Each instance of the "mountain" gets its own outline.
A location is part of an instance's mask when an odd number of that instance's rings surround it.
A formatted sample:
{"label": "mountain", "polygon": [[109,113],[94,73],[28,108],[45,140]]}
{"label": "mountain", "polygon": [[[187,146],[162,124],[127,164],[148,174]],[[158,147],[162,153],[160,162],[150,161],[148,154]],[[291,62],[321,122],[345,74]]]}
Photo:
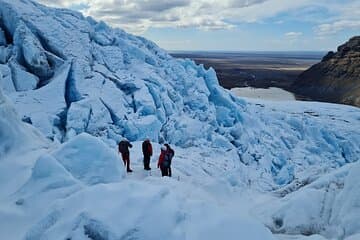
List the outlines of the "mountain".
{"label": "mountain", "polygon": [[324,57],[320,63],[316,64],[302,73],[294,83],[293,88],[298,93],[305,96],[309,96],[313,99],[323,101],[347,104],[356,106],[360,106],[360,36],[355,36],[344,44],[338,47],[337,52],[330,52]]}
{"label": "mountain", "polygon": [[[215,71],[196,64],[189,59],[175,59],[150,41],[127,33],[70,10],[49,8],[29,0],[0,0],[0,180],[0,232],[3,239],[90,239],[94,240],[133,239],[237,239],[241,236],[246,239],[272,240],[278,237],[284,239],[353,239],[359,236],[359,197],[358,176],[360,148],[359,109],[349,106],[310,102],[274,102],[238,98],[219,86]],[[163,142],[171,143],[175,151],[173,162],[173,178],[161,178],[155,164]],[[124,136],[134,143],[130,155],[134,172],[126,175],[117,151],[117,143]],[[154,150],[151,173],[143,171],[141,145],[145,137],[152,139]]]}

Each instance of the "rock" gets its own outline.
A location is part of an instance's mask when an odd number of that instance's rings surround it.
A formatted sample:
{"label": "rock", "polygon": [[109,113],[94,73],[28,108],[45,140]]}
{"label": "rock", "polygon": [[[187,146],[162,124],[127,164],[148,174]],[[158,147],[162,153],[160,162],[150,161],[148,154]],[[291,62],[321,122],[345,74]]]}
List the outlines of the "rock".
{"label": "rock", "polygon": [[331,59],[335,54],[333,51],[329,51],[327,54],[327,55],[324,56],[322,60],[323,61],[327,61]]}
{"label": "rock", "polygon": [[24,200],[25,199],[21,198],[19,199],[14,203],[19,206],[20,206],[24,204]]}
{"label": "rock", "polygon": [[337,52],[330,52],[324,57],[320,63],[316,64],[301,74],[295,82],[293,88],[295,92],[301,95],[308,96],[315,100],[332,102],[360,106],[360,35],[352,38],[346,43],[338,47]]}

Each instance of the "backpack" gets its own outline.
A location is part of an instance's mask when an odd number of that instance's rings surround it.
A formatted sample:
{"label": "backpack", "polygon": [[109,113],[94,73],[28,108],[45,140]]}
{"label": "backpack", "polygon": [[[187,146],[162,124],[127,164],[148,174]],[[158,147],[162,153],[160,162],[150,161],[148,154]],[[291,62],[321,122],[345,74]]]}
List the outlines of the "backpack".
{"label": "backpack", "polygon": [[174,155],[174,151],[171,149],[169,149],[165,154],[163,164],[163,166],[168,167],[171,165],[171,162]]}
{"label": "backpack", "polygon": [[125,141],[121,141],[118,146],[118,149],[120,153],[125,153],[127,150],[127,145]]}
{"label": "backpack", "polygon": [[144,141],[142,145],[142,150],[144,155],[150,155],[151,157],[152,153],[152,146],[150,142],[148,141]]}

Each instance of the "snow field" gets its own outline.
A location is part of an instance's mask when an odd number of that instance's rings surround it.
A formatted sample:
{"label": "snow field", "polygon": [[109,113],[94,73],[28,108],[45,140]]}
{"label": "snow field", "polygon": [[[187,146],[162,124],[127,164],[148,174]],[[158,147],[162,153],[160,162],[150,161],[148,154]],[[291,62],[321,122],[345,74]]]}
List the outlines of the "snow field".
{"label": "snow field", "polygon": [[[324,103],[281,102],[241,99],[219,86],[215,71],[197,65],[189,59],[177,60],[148,40],[131,35],[73,11],[48,8],[28,0],[0,0],[0,233],[5,239],[221,239],[226,235],[226,239],[275,239],[356,239],[359,235],[359,189],[358,182],[360,147],[360,112],[358,108]],[[156,165],[160,143],[168,142],[174,147],[173,178],[161,178]],[[131,156],[134,174],[125,174],[116,144],[124,136],[134,143]],[[149,136],[155,144],[151,172],[142,171],[141,141]]]}

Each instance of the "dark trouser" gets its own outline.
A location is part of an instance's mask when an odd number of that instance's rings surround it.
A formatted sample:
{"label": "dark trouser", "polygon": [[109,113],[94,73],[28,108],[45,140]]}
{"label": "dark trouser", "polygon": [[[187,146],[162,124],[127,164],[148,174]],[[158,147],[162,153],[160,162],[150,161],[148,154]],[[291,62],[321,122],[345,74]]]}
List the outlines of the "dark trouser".
{"label": "dark trouser", "polygon": [[131,170],[130,169],[130,162],[129,153],[122,153],[122,157],[124,164],[127,168],[127,171]]}
{"label": "dark trouser", "polygon": [[150,160],[151,156],[149,155],[144,155],[144,161],[143,159],[144,165],[144,169],[146,170],[150,170]]}
{"label": "dark trouser", "polygon": [[163,177],[166,176],[172,177],[171,176],[171,168],[169,165],[168,167],[164,166],[160,166],[160,169]]}

